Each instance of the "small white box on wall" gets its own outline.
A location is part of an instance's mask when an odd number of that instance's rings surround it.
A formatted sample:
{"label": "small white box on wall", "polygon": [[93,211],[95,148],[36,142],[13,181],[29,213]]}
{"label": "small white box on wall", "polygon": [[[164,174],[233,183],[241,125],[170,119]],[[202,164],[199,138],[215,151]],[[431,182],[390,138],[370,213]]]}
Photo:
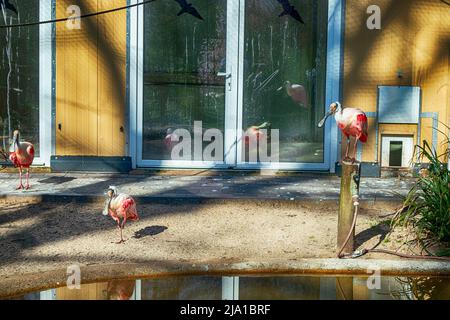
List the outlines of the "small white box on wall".
{"label": "small white box on wall", "polygon": [[405,168],[411,166],[411,162],[413,158],[414,152],[414,136],[393,136],[383,135],[382,138],[381,153],[382,151],[382,167],[400,167]]}

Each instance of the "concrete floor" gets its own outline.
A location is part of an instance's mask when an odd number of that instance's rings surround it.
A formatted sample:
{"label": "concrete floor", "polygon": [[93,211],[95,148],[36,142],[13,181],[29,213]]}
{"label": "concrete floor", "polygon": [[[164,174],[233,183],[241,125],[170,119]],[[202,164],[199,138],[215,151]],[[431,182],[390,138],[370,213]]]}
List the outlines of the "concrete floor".
{"label": "concrete floor", "polygon": [[[305,199],[326,200],[338,199],[340,190],[340,177],[324,174],[295,174],[273,175],[265,171],[253,173],[241,172],[212,172],[206,171],[172,171],[167,173],[153,172],[146,174],[104,174],[70,173],[61,174],[51,173],[37,173],[31,175],[31,189],[27,191],[16,191],[15,188],[18,183],[18,174],[12,173],[0,173],[0,197],[23,196],[75,196],[102,197],[107,187],[111,185],[117,186],[121,192],[128,193],[136,197],[151,198],[202,198],[225,199],[259,199],[288,200],[292,201]],[[405,195],[414,183],[414,179],[408,178],[362,178],[361,183],[361,196],[363,200],[369,201],[399,199],[396,194]]]}
{"label": "concrete floor", "polygon": [[[340,181],[338,177],[326,175],[265,175],[250,173],[207,172],[197,171],[123,175],[75,173],[59,174],[39,173],[31,175],[32,190],[16,192],[17,174],[0,173],[0,290],[10,290],[11,281],[31,279],[30,286],[40,281],[38,276],[33,275],[65,269],[73,263],[84,268],[114,264],[119,268],[128,264],[155,266],[167,271],[188,266],[205,266],[209,271],[225,264],[261,264],[276,260],[287,265],[307,258],[335,258],[338,203]],[[402,229],[386,239],[389,229],[383,216],[391,213],[401,204],[393,192],[406,193],[414,181],[409,179],[363,179],[361,184],[362,206],[357,228],[357,247],[364,248],[377,246],[388,249],[398,249],[408,236]],[[110,185],[117,185],[122,192],[131,193],[137,200],[141,221],[126,223],[125,234],[129,241],[119,246],[114,243],[118,236],[114,222],[107,216],[101,215],[105,189]],[[395,259],[392,257],[378,255],[374,258]]]}

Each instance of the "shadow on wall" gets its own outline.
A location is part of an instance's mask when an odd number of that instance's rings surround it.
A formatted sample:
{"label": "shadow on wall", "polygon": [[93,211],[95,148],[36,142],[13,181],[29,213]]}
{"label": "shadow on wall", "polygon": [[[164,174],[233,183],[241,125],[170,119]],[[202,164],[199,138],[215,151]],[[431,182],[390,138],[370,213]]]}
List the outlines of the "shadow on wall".
{"label": "shadow on wall", "polygon": [[[377,101],[377,85],[384,85],[419,86],[423,89],[422,100],[422,108],[424,112],[439,112],[441,122],[449,121],[449,94],[448,77],[450,49],[450,13],[449,6],[439,0],[422,0],[418,1],[402,0],[351,0],[346,2],[344,74],[343,103],[348,106],[360,107],[367,111],[376,111]],[[378,5],[381,9],[381,30],[369,30],[365,24],[369,16],[366,11],[370,5]],[[371,125],[369,129],[369,144],[375,143],[375,126]],[[425,125],[422,129],[422,137],[432,136],[424,133],[432,129]],[[342,145],[344,152],[346,146],[344,138]],[[400,71],[401,77],[397,76]]]}
{"label": "shadow on wall", "polygon": [[[57,37],[60,44],[57,48],[57,56],[66,61],[57,63],[57,75],[64,78],[69,76],[70,83],[75,85],[74,90],[88,89],[83,98],[78,92],[72,94],[64,88],[62,83],[58,81],[57,92],[57,123],[64,122],[62,131],[57,131],[57,155],[84,155],[107,156],[112,155],[121,156],[124,152],[125,130],[123,121],[125,117],[126,93],[126,72],[125,68],[126,52],[124,41],[118,41],[118,37],[125,36],[125,30],[121,30],[122,23],[126,18],[126,11],[120,11],[120,17],[115,13],[109,13],[88,18],[82,18],[81,23],[81,30],[74,30],[73,34],[65,31],[64,26],[59,25],[61,34]],[[82,13],[101,11],[126,5],[126,0],[95,0],[96,6],[84,0],[75,2]],[[86,82],[80,82],[81,78],[76,72],[84,72],[82,76]],[[67,16],[65,10],[61,9],[61,16]],[[93,78],[91,73],[96,72],[97,76]],[[77,69],[69,66],[78,65]],[[123,20],[119,25],[118,18]],[[78,71],[82,66],[85,70]],[[83,50],[81,55],[77,50]],[[66,3],[67,7],[73,3]],[[79,59],[84,60],[81,65]]]}

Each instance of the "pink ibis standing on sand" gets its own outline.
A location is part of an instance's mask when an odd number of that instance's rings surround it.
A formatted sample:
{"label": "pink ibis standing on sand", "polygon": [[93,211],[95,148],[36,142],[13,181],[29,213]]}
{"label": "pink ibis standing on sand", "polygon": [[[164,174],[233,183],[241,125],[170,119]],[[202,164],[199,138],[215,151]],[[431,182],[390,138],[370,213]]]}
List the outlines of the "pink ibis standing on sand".
{"label": "pink ibis standing on sand", "polygon": [[[16,190],[23,189],[30,189],[29,180],[29,168],[32,164],[34,159],[35,151],[33,144],[25,141],[20,142],[20,132],[16,129],[13,134],[13,151],[9,155],[9,159],[19,170],[20,182]],[[26,184],[24,188],[22,181],[22,175],[23,169],[27,169],[26,176]]]}
{"label": "pink ibis standing on sand", "polygon": [[[341,103],[335,102],[330,105],[329,111],[326,114],[324,118],[319,122],[318,127],[321,128],[325,123],[328,117],[334,115],[337,124],[339,128],[342,132],[347,138],[347,146],[344,160],[350,160],[355,163],[356,157],[357,142],[360,141],[364,144],[368,138],[368,122],[367,117],[363,111],[359,109],[355,108],[342,107]],[[349,139],[351,135],[356,138],[354,146],[354,150],[353,157],[349,159],[348,155],[349,149]]]}
{"label": "pink ibis standing on sand", "polygon": [[[111,185],[107,190],[107,200],[103,211],[103,215],[110,215],[113,220],[116,221],[118,228],[120,232],[120,241],[116,244],[124,243],[125,241],[123,238],[123,231],[125,224],[127,220],[138,221],[139,217],[137,213],[135,200],[130,196],[124,193],[119,194],[117,188]],[[122,219],[122,222],[119,220]]]}

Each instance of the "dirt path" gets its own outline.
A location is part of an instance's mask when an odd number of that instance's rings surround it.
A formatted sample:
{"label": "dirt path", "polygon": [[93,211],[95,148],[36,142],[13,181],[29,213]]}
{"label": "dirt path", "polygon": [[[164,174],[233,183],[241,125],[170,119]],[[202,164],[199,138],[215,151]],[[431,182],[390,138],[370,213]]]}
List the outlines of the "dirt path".
{"label": "dirt path", "polygon": [[[295,202],[219,201],[211,201],[204,203],[183,203],[179,202],[146,204],[138,205],[141,221],[127,223],[124,233],[129,239],[124,245],[111,243],[119,238],[113,220],[101,215],[101,204],[54,203],[34,204],[3,202],[0,207],[0,276],[33,273],[67,267],[75,263],[81,266],[118,263],[189,262],[196,263],[233,262],[248,261],[257,262],[275,259],[297,260],[304,258],[334,258],[337,223],[336,204],[319,202],[308,204]],[[357,241],[365,247],[374,245],[382,239],[388,230],[387,224],[381,223],[380,216],[393,211],[394,204],[363,206],[357,229]],[[393,234],[389,242],[383,241],[380,247],[392,249],[398,247],[405,235]]]}

